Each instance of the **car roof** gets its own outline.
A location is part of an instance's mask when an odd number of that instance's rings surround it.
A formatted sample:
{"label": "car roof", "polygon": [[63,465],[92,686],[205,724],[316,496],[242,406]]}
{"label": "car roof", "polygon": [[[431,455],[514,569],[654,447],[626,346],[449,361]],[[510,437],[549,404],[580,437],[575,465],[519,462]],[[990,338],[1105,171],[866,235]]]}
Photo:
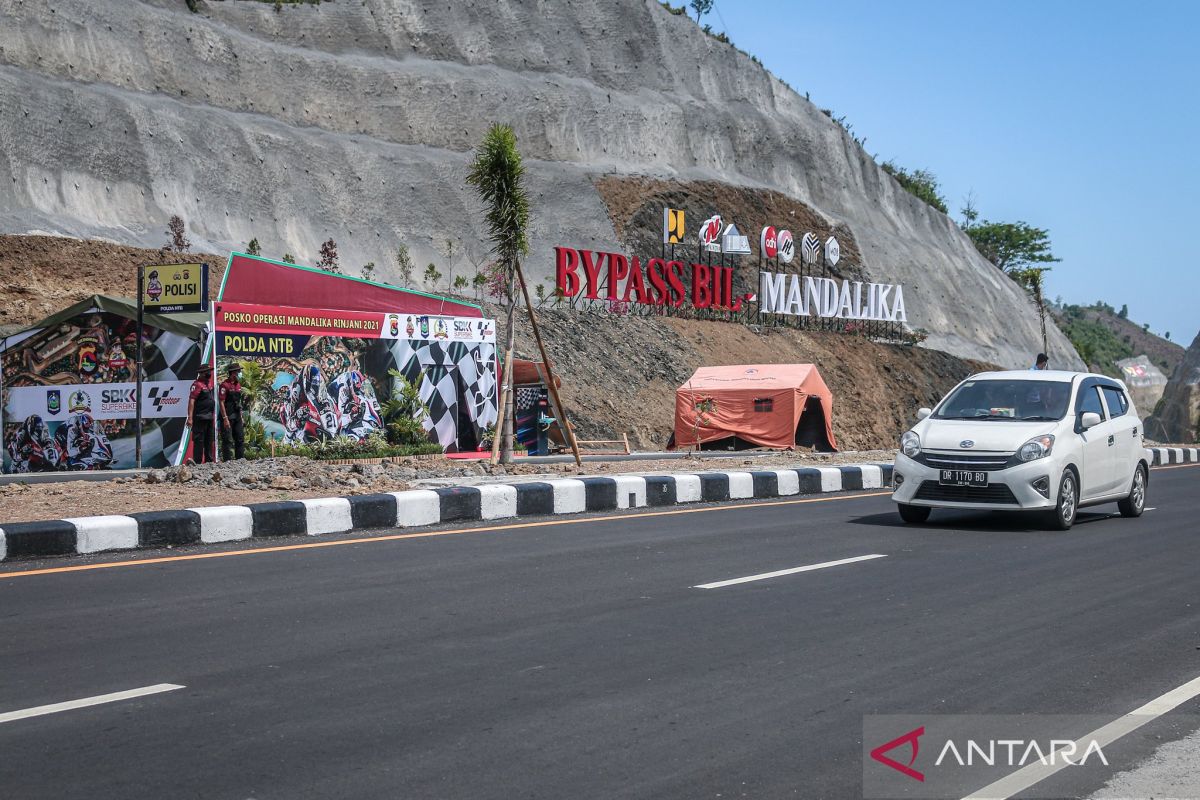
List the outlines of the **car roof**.
{"label": "car roof", "polygon": [[984,372],[971,375],[969,380],[1008,380],[1072,382],[1076,379],[1087,380],[1098,384],[1124,388],[1123,382],[1101,374],[1086,372],[1079,372],[1060,370],[1027,370],[1015,370]]}
{"label": "car roof", "polygon": [[1069,382],[1080,376],[1089,377],[1092,373],[1085,373],[1056,370],[1008,370],[977,373],[971,376],[972,379],[997,380],[1032,380]]}

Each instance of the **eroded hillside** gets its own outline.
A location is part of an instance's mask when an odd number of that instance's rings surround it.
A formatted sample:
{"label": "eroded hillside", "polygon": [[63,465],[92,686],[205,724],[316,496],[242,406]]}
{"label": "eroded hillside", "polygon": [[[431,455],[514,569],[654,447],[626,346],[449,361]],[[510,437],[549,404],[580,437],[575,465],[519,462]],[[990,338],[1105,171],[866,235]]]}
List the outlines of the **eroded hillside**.
{"label": "eroded hillside", "polygon": [[[467,262],[486,258],[479,208],[463,181],[471,149],[492,121],[512,124],[526,157],[534,211],[529,270],[543,278],[552,271],[552,246],[612,247],[618,237],[595,180],[603,174],[718,183],[778,192],[852,233],[870,279],[913,286],[907,302],[911,326],[928,329],[933,347],[1010,366],[1023,365],[1041,346],[1037,316],[1023,291],[984,261],[950,219],[905,192],[848,134],[800,95],[732,47],[704,34],[691,19],[666,12],[656,0],[568,3],[468,3],[392,0],[289,5],[277,13],[270,3],[198,0],[195,15],[183,0],[0,0],[0,137],[7,149],[0,167],[0,231],[55,232],[155,247],[168,215],[182,214],[198,249],[222,253],[258,238],[265,254],[313,262],[320,242],[335,237],[347,266],[374,261],[384,277],[395,279],[392,255],[406,241],[422,269],[452,239]],[[1065,339],[1052,330],[1050,351],[1057,364],[1081,366]]]}

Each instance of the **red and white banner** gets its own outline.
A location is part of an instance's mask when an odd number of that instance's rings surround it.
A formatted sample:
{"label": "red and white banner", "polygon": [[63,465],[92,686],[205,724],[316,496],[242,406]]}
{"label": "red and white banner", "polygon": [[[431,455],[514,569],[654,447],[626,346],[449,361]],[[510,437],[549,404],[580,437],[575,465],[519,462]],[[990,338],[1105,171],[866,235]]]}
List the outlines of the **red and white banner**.
{"label": "red and white banner", "polygon": [[216,326],[218,331],[289,335],[328,336],[348,338],[484,342],[495,342],[496,325],[491,319],[435,315],[390,313],[285,307],[222,302],[216,305]]}

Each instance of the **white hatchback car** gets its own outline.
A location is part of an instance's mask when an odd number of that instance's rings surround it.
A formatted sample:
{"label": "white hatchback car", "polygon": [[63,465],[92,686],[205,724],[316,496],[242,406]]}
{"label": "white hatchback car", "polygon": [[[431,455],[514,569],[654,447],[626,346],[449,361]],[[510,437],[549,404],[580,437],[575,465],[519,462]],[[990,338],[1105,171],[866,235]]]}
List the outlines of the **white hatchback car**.
{"label": "white hatchback car", "polygon": [[1142,444],[1143,425],[1122,382],[1098,374],[1033,370],[983,373],[971,376],[954,388],[934,409],[920,408],[917,424],[902,436],[893,471],[894,494],[901,517],[907,522],[924,522],[933,508],[1042,511],[1055,529],[1070,529],[1080,507],[1117,501],[1122,516],[1139,517],[1145,506],[1149,464]]}

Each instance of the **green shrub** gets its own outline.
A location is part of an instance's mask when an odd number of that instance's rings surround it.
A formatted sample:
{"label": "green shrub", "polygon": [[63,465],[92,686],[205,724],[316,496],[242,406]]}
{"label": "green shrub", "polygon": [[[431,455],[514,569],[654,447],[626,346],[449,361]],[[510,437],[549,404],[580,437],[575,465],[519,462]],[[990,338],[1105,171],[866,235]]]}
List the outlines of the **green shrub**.
{"label": "green shrub", "polygon": [[428,409],[420,399],[418,387],[397,370],[389,368],[389,374],[392,379],[392,396],[383,403],[381,409],[388,442],[395,445],[416,445],[428,442],[428,434],[423,427],[423,421],[428,415]]}
{"label": "green shrub", "polygon": [[[904,189],[944,214],[949,212],[944,198],[940,193],[940,189],[936,176],[930,171],[923,169],[918,169],[911,172],[889,160],[882,165],[883,170],[896,179]],[[827,114],[832,118],[832,113]]]}
{"label": "green shrub", "polygon": [[1087,319],[1085,313],[1087,309],[1077,305],[1063,305],[1059,326],[1088,366],[1097,366],[1102,373],[1117,377],[1121,377],[1115,361],[1134,356],[1132,347],[1101,322]]}
{"label": "green shrub", "polygon": [[[274,450],[275,457],[297,456],[317,460],[328,460],[396,457],[426,454],[442,453],[441,445],[429,442],[407,445],[391,445],[382,434],[377,433],[360,440],[349,437],[341,437],[309,443],[297,444],[277,443]],[[271,457],[270,447],[248,450],[248,459]]]}

